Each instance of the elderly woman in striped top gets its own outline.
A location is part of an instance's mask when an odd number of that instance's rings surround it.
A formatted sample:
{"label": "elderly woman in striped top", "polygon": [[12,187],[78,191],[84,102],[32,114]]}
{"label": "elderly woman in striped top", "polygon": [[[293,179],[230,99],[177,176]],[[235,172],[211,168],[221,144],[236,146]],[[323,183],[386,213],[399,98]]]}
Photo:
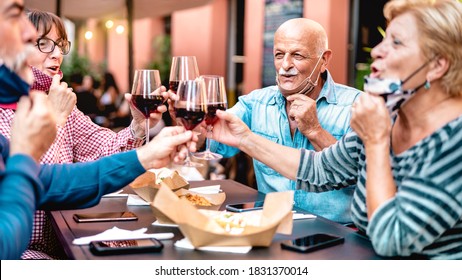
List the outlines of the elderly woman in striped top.
{"label": "elderly woman in striped top", "polygon": [[213,136],[216,140],[235,146],[286,176],[297,181],[298,188],[315,192],[335,190],[356,182],[357,187],[352,204],[352,218],[359,230],[368,235],[377,253],[384,256],[405,256],[438,259],[462,259],[462,138],[462,4],[456,0],[392,0],[385,5],[384,14],[389,22],[385,38],[372,51],[371,75],[366,78],[365,92],[353,106],[351,125],[354,130],[332,146],[320,152],[292,149],[278,145],[250,132],[236,117],[221,111],[217,113],[221,120],[214,128]]}

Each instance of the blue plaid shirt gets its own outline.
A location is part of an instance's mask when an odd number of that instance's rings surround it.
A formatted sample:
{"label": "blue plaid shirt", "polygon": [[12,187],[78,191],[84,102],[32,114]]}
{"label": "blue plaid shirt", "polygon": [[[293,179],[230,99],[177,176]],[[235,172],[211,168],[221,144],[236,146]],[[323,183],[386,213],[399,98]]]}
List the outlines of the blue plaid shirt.
{"label": "blue plaid shirt", "polygon": [[[253,132],[272,141],[282,145],[298,149],[304,148],[314,150],[313,146],[297,128],[292,139],[287,113],[285,109],[286,101],[276,86],[271,86],[253,91],[246,95],[239,97],[239,102],[227,111],[240,117]],[[334,82],[328,72],[326,81],[320,94],[316,101],[318,118],[321,126],[338,140],[345,134],[350,131],[351,106],[359,95],[360,91]],[[339,190],[320,193],[311,193],[300,190],[295,191],[295,205],[310,212],[341,223],[351,223],[350,210],[351,198],[354,190],[354,186]],[[264,193],[279,191],[296,190],[296,182],[286,178],[257,160],[253,160],[258,190]],[[231,157],[239,153],[238,149],[215,142],[211,146],[211,150],[221,154],[225,157]]]}

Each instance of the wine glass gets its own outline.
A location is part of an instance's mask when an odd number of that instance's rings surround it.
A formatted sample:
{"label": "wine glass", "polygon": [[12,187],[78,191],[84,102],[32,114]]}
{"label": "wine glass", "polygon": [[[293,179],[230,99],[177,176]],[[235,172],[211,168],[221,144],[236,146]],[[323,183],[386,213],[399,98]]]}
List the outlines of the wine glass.
{"label": "wine glass", "polygon": [[150,114],[156,112],[158,107],[163,104],[164,100],[163,96],[159,92],[155,92],[155,90],[161,87],[161,83],[160,74],[158,70],[145,69],[135,71],[133,87],[131,93],[132,97],[131,99],[132,103],[144,116],[146,120],[145,123],[146,143],[150,142],[149,141],[149,129],[150,131],[149,118]]}
{"label": "wine glass", "polygon": [[217,109],[223,110],[227,110],[227,98],[224,80],[223,76],[211,75],[203,75],[199,77],[204,80],[206,91],[206,104],[207,108],[206,112],[205,121],[207,125],[206,144],[206,150],[203,152],[194,153],[193,156],[196,158],[206,160],[212,160],[221,159],[222,155],[216,153],[210,152],[210,136],[212,132],[213,125],[218,119],[216,116]]}
{"label": "wine glass", "polygon": [[[174,107],[175,115],[187,130],[192,130],[204,120],[206,112],[206,94],[204,81],[201,79],[197,79],[193,80],[189,80],[179,81],[176,94],[177,94],[177,98],[174,103]],[[189,152],[183,166],[194,167],[198,167],[203,166],[203,164],[190,161]]]}
{"label": "wine glass", "polygon": [[173,56],[172,61],[169,79],[169,88],[172,92],[176,93],[178,87],[179,81],[189,80],[193,80],[199,77],[199,72],[197,62],[195,56]]}

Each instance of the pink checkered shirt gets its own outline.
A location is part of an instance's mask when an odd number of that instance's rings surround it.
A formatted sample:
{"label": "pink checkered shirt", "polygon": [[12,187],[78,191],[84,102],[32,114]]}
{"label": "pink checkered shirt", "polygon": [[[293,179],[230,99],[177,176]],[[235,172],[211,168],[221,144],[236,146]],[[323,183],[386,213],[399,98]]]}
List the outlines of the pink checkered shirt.
{"label": "pink checkered shirt", "polygon": [[[58,127],[57,135],[55,140],[49,149],[41,158],[41,163],[67,163],[92,161],[105,156],[139,147],[143,144],[144,140],[135,138],[130,129],[126,128],[117,133],[94,123],[75,106],[63,127]],[[49,222],[44,211],[36,211],[34,219],[34,225],[30,244],[28,249],[22,256],[23,259],[34,258],[47,258],[54,257],[53,252],[58,244],[53,244],[51,234],[53,234],[46,225]],[[11,126],[15,111],[11,109],[0,108],[0,133],[9,139],[11,135]],[[31,88],[48,92],[52,79],[37,69],[32,67],[33,72],[36,80]]]}

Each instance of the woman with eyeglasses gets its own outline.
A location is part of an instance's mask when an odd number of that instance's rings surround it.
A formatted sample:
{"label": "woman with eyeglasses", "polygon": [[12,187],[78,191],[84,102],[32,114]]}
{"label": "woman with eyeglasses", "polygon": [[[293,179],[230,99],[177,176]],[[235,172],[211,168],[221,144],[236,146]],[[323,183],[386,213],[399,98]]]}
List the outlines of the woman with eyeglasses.
{"label": "woman with eyeglasses", "polygon": [[[35,79],[31,89],[46,91],[57,116],[58,131],[55,141],[41,159],[41,164],[52,163],[68,163],[92,161],[108,155],[133,149],[142,145],[145,137],[144,123],[145,119],[143,115],[135,110],[131,110],[133,119],[131,125],[117,133],[109,129],[101,127],[94,123],[76,107],[76,97],[71,88],[64,82],[59,82],[62,75],[60,68],[63,61],[63,56],[69,53],[71,45],[67,38],[67,34],[61,19],[52,13],[37,11],[32,11],[27,15],[38,31],[35,53],[36,61],[31,65]],[[50,222],[43,211],[36,211],[31,241],[28,250],[23,254],[22,259],[43,259],[64,257],[60,253],[57,240],[54,235]],[[0,133],[9,139],[12,121],[15,113],[15,106],[5,105],[0,104]],[[164,106],[160,106],[157,113],[151,114],[151,124],[155,125],[162,117],[162,113],[168,109]],[[166,92],[164,87],[161,91]]]}

